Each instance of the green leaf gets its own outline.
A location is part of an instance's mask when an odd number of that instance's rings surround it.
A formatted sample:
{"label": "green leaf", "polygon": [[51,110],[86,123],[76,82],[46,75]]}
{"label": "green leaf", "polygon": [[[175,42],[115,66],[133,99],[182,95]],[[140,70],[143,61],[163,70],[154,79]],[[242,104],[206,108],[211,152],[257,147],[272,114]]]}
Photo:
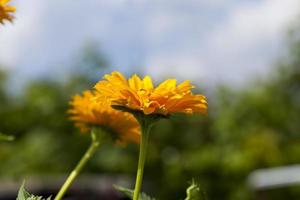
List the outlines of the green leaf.
{"label": "green leaf", "polygon": [[187,188],[186,192],[187,194],[187,198],[186,196],[185,200],[204,200],[206,199],[204,193],[201,191],[200,186],[193,181],[192,181],[191,185]]}
{"label": "green leaf", "polygon": [[0,132],[0,141],[13,141],[14,140],[14,136],[6,135]]}
{"label": "green leaf", "polygon": [[25,182],[23,182],[19,190],[18,195],[16,199],[17,200],[51,200],[51,197],[49,197],[46,199],[41,196],[35,196],[29,193],[25,190]]}
{"label": "green leaf", "polygon": [[28,199],[31,195],[26,191],[24,187],[25,183],[26,182],[23,182],[19,190],[18,195],[16,200],[24,200]]}
{"label": "green leaf", "polygon": [[[114,188],[125,195],[126,196],[132,199],[133,199],[134,191],[130,189],[122,187],[122,186],[113,185]],[[141,193],[139,196],[139,200],[156,200],[156,199],[149,196],[144,193]]]}

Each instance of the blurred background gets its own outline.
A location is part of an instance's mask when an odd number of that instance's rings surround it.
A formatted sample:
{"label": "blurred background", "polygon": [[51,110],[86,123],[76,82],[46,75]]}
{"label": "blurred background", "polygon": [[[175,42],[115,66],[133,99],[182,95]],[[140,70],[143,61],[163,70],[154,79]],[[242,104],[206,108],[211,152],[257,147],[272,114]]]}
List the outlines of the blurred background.
{"label": "blurred background", "polygon": [[[156,124],[151,135],[149,154],[146,165],[144,191],[160,199],[184,199],[185,189],[194,178],[199,184],[209,200],[300,199],[300,171],[297,167],[300,162],[300,4],[298,0],[258,0],[249,1],[243,0],[183,1],[87,0],[83,1],[59,0],[44,1],[36,0],[13,0],[11,4],[17,7],[14,23],[0,26],[0,132],[16,136],[14,142],[0,142],[0,184],[5,184],[9,180],[16,180],[19,184],[25,177],[52,177],[67,174],[80,158],[89,144],[90,136],[81,134],[68,119],[66,112],[71,96],[91,87],[106,73],[117,70],[127,75],[134,73],[151,75],[157,84],[165,78],[175,77],[180,81],[188,79],[197,86],[197,91],[208,96],[209,116],[193,116],[175,115]],[[132,188],[137,164],[138,150],[137,145],[130,145],[126,148],[109,145],[103,147],[85,168],[84,173],[96,176],[101,175],[108,177],[127,177]],[[257,169],[283,169],[278,167],[289,167],[281,173],[275,173],[275,177]]]}

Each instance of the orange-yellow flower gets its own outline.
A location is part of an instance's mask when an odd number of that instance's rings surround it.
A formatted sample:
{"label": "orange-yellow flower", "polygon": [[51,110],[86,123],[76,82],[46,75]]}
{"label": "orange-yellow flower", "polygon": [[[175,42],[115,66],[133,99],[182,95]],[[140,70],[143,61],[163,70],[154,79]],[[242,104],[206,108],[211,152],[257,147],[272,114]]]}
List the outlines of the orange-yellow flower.
{"label": "orange-yellow flower", "polygon": [[95,88],[98,94],[99,102],[104,98],[109,99],[112,103],[112,105],[125,107],[132,110],[142,111],[145,115],[156,114],[167,115],[173,113],[207,113],[207,104],[206,97],[201,94],[192,94],[191,89],[195,87],[188,81],[185,81],[178,85],[176,85],[176,79],[168,79],[156,87],[154,87],[150,76],[145,76],[142,80],[138,75],[134,75],[127,80],[120,72],[114,72],[104,76],[104,80],[99,81],[95,86]]}
{"label": "orange-yellow flower", "polygon": [[10,0],[0,0],[0,23],[4,24],[4,20],[8,20],[8,21],[12,22],[13,18],[12,13],[16,11],[15,7],[7,5],[8,4]]}
{"label": "orange-yellow flower", "polygon": [[113,138],[117,138],[118,143],[126,143],[128,142],[139,143],[140,135],[140,130],[139,125],[135,118],[131,114],[122,112],[111,108],[110,104],[106,101],[96,102],[94,94],[90,91],[85,91],[81,97],[81,95],[77,95],[73,97],[70,103],[71,107],[68,112],[71,116],[70,119],[75,122],[75,126],[79,128],[82,132],[86,132],[90,130],[94,126],[98,126],[114,134]]}

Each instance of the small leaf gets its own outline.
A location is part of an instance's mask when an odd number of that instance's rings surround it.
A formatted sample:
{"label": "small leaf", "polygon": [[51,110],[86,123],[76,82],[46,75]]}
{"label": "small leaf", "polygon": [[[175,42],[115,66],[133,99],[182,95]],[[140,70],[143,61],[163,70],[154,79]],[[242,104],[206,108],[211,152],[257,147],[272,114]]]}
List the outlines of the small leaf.
{"label": "small leaf", "polygon": [[25,183],[26,182],[23,182],[18,192],[18,195],[16,200],[24,200],[28,199],[31,195],[26,191],[24,187]]}
{"label": "small leaf", "polygon": [[46,199],[45,199],[41,196],[35,196],[29,193],[25,190],[25,181],[24,181],[21,186],[19,190],[18,195],[16,199],[17,200],[51,200],[51,197],[49,197]]}
{"label": "small leaf", "polygon": [[[122,187],[122,186],[113,185],[114,188],[125,195],[126,196],[132,199],[133,199],[134,191],[130,189]],[[140,193],[139,198],[139,200],[156,200],[156,199],[149,196],[144,193]]]}
{"label": "small leaf", "polygon": [[6,135],[0,132],[0,141],[13,141],[14,140],[14,136]]}
{"label": "small leaf", "polygon": [[193,181],[192,181],[191,185],[187,188],[186,192],[187,194],[187,198],[186,196],[185,200],[204,200],[206,199],[205,196],[200,188],[200,186]]}

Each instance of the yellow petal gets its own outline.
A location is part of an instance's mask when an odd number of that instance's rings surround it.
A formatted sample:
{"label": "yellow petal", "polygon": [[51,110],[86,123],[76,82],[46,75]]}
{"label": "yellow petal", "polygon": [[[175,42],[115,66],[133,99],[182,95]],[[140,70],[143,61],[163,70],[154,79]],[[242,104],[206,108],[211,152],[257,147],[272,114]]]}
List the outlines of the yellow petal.
{"label": "yellow petal", "polygon": [[191,89],[195,87],[189,83],[191,82],[188,80],[187,80],[183,82],[177,86],[177,91],[181,93],[189,92],[190,90]]}
{"label": "yellow petal", "polygon": [[142,82],[140,78],[135,74],[128,80],[129,86],[130,88],[136,91],[140,90],[141,88],[142,90]]}
{"label": "yellow petal", "polygon": [[167,80],[162,83],[156,88],[154,92],[161,93],[166,93],[171,91],[175,89],[176,87],[176,79],[169,79]]}
{"label": "yellow petal", "polygon": [[146,109],[145,107],[143,111],[144,113],[144,114],[148,115],[154,112],[155,110],[155,108],[153,107],[146,107]]}
{"label": "yellow petal", "polygon": [[3,5],[8,3],[10,0],[1,0],[0,3],[1,4]]}
{"label": "yellow petal", "polygon": [[113,72],[112,71],[111,75],[107,74],[103,77],[107,80],[112,83],[119,84],[125,84],[123,83],[127,84],[127,82],[124,76],[119,72],[115,72],[117,71]]}
{"label": "yellow petal", "polygon": [[121,90],[120,93],[125,96],[123,97],[129,101],[127,102],[131,101],[133,105],[134,104],[136,106],[140,106],[140,102],[138,97],[137,94],[131,91],[127,90]]}
{"label": "yellow petal", "polygon": [[152,113],[156,111],[155,110],[159,108],[160,106],[158,102],[154,101],[151,102],[146,104],[143,111],[145,115],[146,114],[147,115]]}
{"label": "yellow petal", "polygon": [[12,6],[6,6],[5,9],[6,12],[15,12],[16,10],[16,8]]}
{"label": "yellow petal", "polygon": [[153,87],[153,84],[150,76],[145,76],[143,80],[143,85],[145,90],[152,91]]}

